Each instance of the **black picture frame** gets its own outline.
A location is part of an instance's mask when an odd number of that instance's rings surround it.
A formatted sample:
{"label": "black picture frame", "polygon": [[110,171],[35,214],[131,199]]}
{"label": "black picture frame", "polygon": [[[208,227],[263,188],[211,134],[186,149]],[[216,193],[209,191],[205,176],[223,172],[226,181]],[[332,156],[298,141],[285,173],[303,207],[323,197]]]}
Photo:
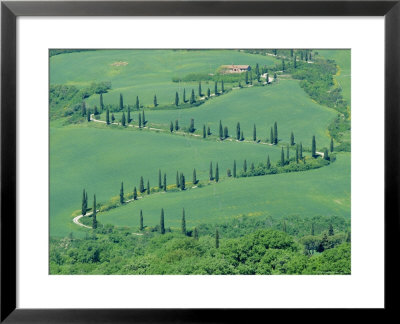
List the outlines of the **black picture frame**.
{"label": "black picture frame", "polygon": [[243,316],[249,317],[248,322],[255,322],[267,312],[275,312],[275,310],[213,309],[215,310],[172,309],[17,309],[16,274],[16,200],[17,180],[16,167],[17,160],[16,121],[16,43],[17,39],[16,20],[18,16],[385,16],[385,22],[385,258],[385,316],[390,311],[395,311],[398,304],[396,297],[396,290],[399,286],[399,277],[393,264],[398,255],[400,219],[399,186],[400,177],[399,170],[400,160],[399,134],[400,118],[400,0],[389,1],[266,1],[112,1],[71,2],[47,1],[19,2],[6,1],[1,3],[1,243],[1,322],[10,323],[122,323],[161,322],[165,323],[236,322]]}

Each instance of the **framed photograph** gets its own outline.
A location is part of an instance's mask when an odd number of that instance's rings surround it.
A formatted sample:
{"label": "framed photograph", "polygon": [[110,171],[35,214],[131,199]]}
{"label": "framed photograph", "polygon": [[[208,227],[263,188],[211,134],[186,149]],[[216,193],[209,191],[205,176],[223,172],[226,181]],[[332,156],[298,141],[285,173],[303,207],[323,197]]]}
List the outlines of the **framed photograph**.
{"label": "framed photograph", "polygon": [[7,323],[32,322],[76,323],[97,322],[236,322],[239,314],[261,315],[272,309],[393,309],[396,301],[391,296],[399,282],[392,265],[399,233],[398,177],[399,153],[399,109],[400,5],[398,1],[242,1],[218,1],[34,2],[5,1],[1,7],[2,38],[1,153],[2,160],[1,235],[1,320]]}

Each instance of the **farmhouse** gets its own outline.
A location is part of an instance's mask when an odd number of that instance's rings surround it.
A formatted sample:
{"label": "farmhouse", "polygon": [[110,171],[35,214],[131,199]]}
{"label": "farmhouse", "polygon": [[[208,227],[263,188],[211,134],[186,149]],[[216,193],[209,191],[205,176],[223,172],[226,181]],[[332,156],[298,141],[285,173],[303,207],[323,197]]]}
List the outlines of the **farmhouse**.
{"label": "farmhouse", "polygon": [[251,67],[248,65],[224,65],[220,67],[222,73],[240,73],[251,70]]}

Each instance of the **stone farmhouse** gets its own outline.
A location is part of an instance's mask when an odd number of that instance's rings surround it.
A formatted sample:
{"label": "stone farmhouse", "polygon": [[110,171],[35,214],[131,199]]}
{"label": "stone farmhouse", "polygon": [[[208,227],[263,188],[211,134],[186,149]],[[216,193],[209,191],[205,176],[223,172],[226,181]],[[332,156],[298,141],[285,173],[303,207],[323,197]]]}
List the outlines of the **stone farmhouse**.
{"label": "stone farmhouse", "polygon": [[248,65],[222,65],[220,68],[221,72],[224,73],[240,73],[244,72],[252,70],[250,69],[252,68]]}

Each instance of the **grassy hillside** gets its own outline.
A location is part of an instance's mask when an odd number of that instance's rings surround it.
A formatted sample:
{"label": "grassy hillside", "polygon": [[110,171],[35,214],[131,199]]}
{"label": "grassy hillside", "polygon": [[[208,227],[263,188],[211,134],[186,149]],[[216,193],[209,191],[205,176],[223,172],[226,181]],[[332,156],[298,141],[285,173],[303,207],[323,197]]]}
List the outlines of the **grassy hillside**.
{"label": "grassy hillside", "polygon": [[179,228],[181,220],[182,208],[185,207],[187,227],[191,227],[204,223],[223,223],[241,215],[254,216],[269,216],[282,217],[290,215],[298,215],[306,217],[320,215],[350,217],[350,155],[346,153],[338,154],[338,160],[330,166],[315,170],[304,172],[235,179],[228,179],[219,184],[184,192],[168,193],[158,193],[110,211],[97,215],[100,222],[123,226],[139,226],[139,210],[143,209],[145,226],[154,226],[159,223],[161,206],[165,211],[165,222],[167,227]]}
{"label": "grassy hillside", "polygon": [[344,98],[350,106],[351,104],[351,50],[318,50],[319,56],[328,59],[334,60],[339,67],[339,70],[335,78],[342,89],[342,93]]}
{"label": "grassy hillside", "polygon": [[[147,105],[153,104],[153,98],[156,93],[159,103],[168,104],[174,101],[176,91],[183,88],[182,84],[171,82],[174,76],[183,76],[189,73],[214,73],[220,65],[231,64],[270,65],[274,64],[274,59],[267,56],[256,56],[234,50],[192,50],[188,51],[160,50],[104,50],[57,55],[50,58],[50,84],[65,84],[83,87],[89,86],[94,80],[98,82],[105,81],[111,81],[112,89],[107,95],[103,103],[119,103],[119,94],[123,92],[125,102],[134,104],[138,95],[142,104]],[[98,104],[98,98],[95,96],[87,101],[89,105]],[[197,89],[197,83],[187,83],[184,87]]]}
{"label": "grassy hillside", "polygon": [[249,167],[251,162],[265,161],[269,153],[272,161],[277,161],[280,156],[280,148],[260,144],[229,142],[206,141],[182,136],[130,129],[108,129],[85,125],[88,126],[51,127],[50,134],[50,227],[52,235],[66,235],[72,230],[79,229],[71,222],[71,213],[80,208],[83,187],[87,190],[91,202],[92,196],[96,192],[98,202],[107,201],[110,197],[118,195],[121,181],[124,181],[126,193],[133,191],[134,186],[139,187],[140,176],[144,177],[146,183],[149,178],[151,187],[158,186],[158,169],[167,173],[167,184],[175,183],[177,170],[185,174],[187,183],[191,181],[193,168],[196,168],[198,179],[204,179],[208,177],[209,165],[213,160],[215,172],[215,162],[219,163],[220,175],[225,177],[227,168],[232,168],[233,160],[237,159],[238,167],[242,167],[243,160],[247,159]]}
{"label": "grassy hillside", "polygon": [[[234,90],[217,98],[213,98],[200,106],[188,109],[164,110],[146,110],[146,118],[151,126],[157,124],[168,128],[171,121],[179,120],[180,125],[189,127],[190,119],[194,118],[198,133],[201,133],[203,124],[209,125],[214,134],[218,134],[219,120],[222,120],[223,125],[228,127],[230,134],[234,134],[237,122],[239,122],[246,138],[251,139],[253,135],[253,125],[256,124],[257,130],[257,137],[263,141],[270,136],[270,127],[277,121],[280,140],[287,143],[293,130],[297,142],[301,142],[310,147],[312,135],[316,136],[318,147],[328,146],[330,139],[327,128],[336,115],[334,110],[314,103],[300,87],[298,81],[292,80],[282,80],[276,84],[266,87],[257,87]],[[132,117],[137,120],[137,113],[133,112]],[[105,121],[105,112],[100,118]],[[119,114],[115,114],[116,118],[120,119]],[[107,98],[108,94],[103,97]]]}

